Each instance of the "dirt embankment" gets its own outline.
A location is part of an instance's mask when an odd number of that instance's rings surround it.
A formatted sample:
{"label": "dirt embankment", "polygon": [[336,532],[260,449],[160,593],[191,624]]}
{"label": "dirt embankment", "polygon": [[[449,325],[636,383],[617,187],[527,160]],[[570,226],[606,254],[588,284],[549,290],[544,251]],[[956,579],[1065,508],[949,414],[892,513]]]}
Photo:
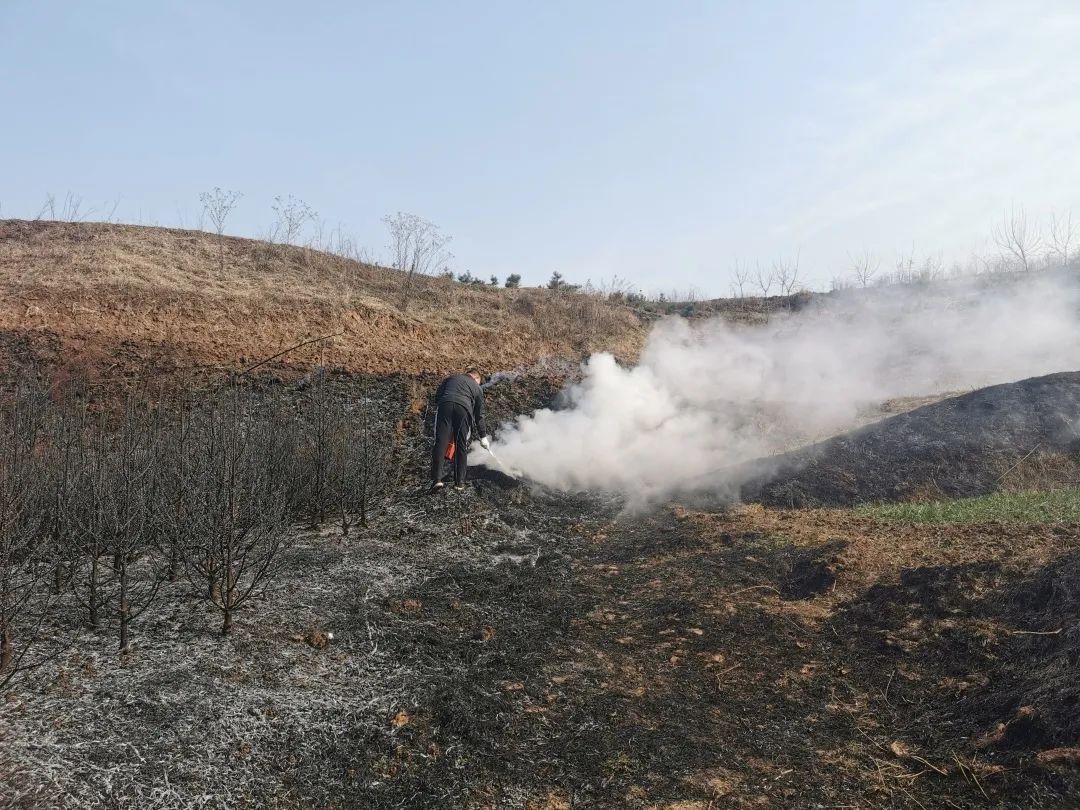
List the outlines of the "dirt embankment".
{"label": "dirt embankment", "polygon": [[747,466],[750,481],[742,489],[742,499],[777,506],[843,506],[868,502],[982,495],[1002,489],[1072,483],[1080,479],[1080,372],[1065,372],[982,389],[937,402],[808,447]]}
{"label": "dirt embankment", "polygon": [[287,371],[324,365],[367,374],[443,373],[473,364],[490,371],[520,367],[548,357],[580,357],[583,352],[604,349],[633,360],[644,339],[646,326],[629,307],[594,296],[535,289],[512,290],[466,285],[439,278],[416,278],[407,310],[401,311],[404,274],[319,251],[228,237],[220,244],[216,236],[200,232],[106,224],[11,221],[0,221],[0,367],[34,362],[70,375],[113,377],[236,371],[309,338],[334,335],[283,356],[271,368]]}

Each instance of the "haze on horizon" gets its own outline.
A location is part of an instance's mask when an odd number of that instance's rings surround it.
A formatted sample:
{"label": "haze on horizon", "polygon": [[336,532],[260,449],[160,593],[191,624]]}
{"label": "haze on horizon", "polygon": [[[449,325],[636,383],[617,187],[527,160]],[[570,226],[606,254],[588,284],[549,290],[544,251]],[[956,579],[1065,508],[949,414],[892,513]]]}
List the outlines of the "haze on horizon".
{"label": "haze on horizon", "polygon": [[194,227],[199,193],[215,185],[244,192],[227,230],[257,237],[269,229],[275,195],[295,195],[318,211],[327,229],[341,227],[377,257],[386,254],[382,215],[402,210],[431,219],[453,238],[454,269],[485,277],[520,272],[526,284],[540,284],[556,269],[572,282],[620,276],[647,290],[694,287],[710,295],[727,294],[734,259],[749,263],[799,255],[805,280],[819,287],[847,269],[851,252],[874,251],[888,265],[897,250],[940,256],[945,263],[992,250],[990,227],[1017,204],[1045,223],[1051,210],[1080,212],[1080,163],[1072,156],[1080,129],[1080,7],[1066,0],[949,2],[687,3],[673,7],[641,2],[456,5],[414,2],[388,4],[331,2],[314,6],[244,0],[224,8],[206,0],[55,5],[9,0],[0,18],[0,103],[8,125],[1,128],[0,217],[35,217],[47,193],[79,195],[85,206],[127,222]]}

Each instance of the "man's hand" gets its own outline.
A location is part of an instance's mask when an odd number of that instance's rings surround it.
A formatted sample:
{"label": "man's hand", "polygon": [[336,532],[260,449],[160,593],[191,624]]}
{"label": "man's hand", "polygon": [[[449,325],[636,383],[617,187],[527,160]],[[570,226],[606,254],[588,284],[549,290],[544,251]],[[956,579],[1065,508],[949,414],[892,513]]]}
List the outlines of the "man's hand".
{"label": "man's hand", "polygon": [[486,450],[490,450],[490,438],[486,436],[482,438],[481,437],[480,442],[481,446]]}

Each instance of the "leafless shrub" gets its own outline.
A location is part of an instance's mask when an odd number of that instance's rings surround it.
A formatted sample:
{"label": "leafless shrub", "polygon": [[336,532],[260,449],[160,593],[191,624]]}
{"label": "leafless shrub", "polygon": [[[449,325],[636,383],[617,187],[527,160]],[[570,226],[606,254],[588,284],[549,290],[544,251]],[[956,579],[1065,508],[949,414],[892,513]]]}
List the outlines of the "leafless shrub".
{"label": "leafless shrub", "polygon": [[[95,214],[96,208],[83,208],[83,198],[69,191],[65,194],[64,199],[58,210],[56,196],[52,192],[47,193],[44,203],[34,218],[36,220],[53,220],[71,222],[81,222],[91,218]],[[102,219],[106,222],[111,222],[119,203],[118,197],[108,214]]]}
{"label": "leafless shrub", "polygon": [[45,200],[41,208],[35,217],[35,221],[44,219],[51,220],[56,220],[56,208],[55,195],[50,192],[46,194]]}
{"label": "leafless shrub", "polygon": [[[609,300],[614,301],[629,301],[639,294],[635,285],[631,282],[616,275],[609,280],[601,280],[597,288],[600,295]],[[520,282],[520,275],[518,278]]]}
{"label": "leafless shrub", "polygon": [[61,219],[70,222],[78,222],[89,217],[94,213],[93,209],[83,212],[82,207],[83,202],[82,197],[74,195],[71,191],[65,195],[64,205],[62,210]]}

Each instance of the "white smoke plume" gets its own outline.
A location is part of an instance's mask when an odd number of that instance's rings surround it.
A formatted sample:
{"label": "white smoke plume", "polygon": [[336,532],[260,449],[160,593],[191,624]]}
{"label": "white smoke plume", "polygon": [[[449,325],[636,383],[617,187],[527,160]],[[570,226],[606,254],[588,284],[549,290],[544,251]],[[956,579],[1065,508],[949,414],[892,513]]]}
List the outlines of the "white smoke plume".
{"label": "white smoke plume", "polygon": [[938,394],[1080,368],[1080,287],[1075,276],[1046,274],[1019,279],[948,282],[917,289],[896,287],[826,296],[799,312],[772,316],[765,325],[738,325],[718,318],[692,324],[680,318],[665,319],[654,328],[636,367],[622,368],[610,354],[595,354],[582,366],[582,380],[567,391],[568,408],[543,409],[501,427],[493,448],[502,463],[547,486],[567,490],[606,490],[624,493],[630,503],[645,503],[689,489],[737,484],[725,478],[724,468],[844,431],[858,423],[858,416],[889,398]]}

